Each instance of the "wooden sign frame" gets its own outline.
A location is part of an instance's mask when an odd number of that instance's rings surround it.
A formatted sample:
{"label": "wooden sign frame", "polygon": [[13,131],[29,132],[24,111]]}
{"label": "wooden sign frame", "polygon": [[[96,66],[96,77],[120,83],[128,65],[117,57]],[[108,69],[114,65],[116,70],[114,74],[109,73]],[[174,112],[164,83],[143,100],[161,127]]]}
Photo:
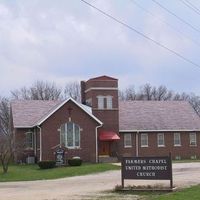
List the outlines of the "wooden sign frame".
{"label": "wooden sign frame", "polygon": [[122,188],[124,188],[124,180],[126,179],[130,179],[151,180],[170,180],[170,187],[172,190],[173,186],[172,166],[172,162],[171,153],[169,153],[169,156],[157,157],[122,157],[121,168],[121,176]]}

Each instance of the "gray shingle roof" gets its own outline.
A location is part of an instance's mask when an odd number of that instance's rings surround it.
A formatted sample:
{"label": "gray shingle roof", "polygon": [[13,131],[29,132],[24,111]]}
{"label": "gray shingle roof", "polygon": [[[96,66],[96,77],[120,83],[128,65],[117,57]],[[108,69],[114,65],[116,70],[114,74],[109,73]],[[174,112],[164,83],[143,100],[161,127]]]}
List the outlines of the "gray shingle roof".
{"label": "gray shingle roof", "polygon": [[39,125],[55,112],[58,109],[70,100],[73,102],[83,110],[90,116],[100,124],[102,124],[102,122],[95,117],[92,113],[91,108],[85,105],[81,104],[77,102],[71,98],[66,99],[68,100],[62,101],[57,101],[29,100],[19,100],[11,102],[11,106],[13,118],[13,124],[15,128],[29,127],[33,127],[37,125]]}
{"label": "gray shingle roof", "polygon": [[200,118],[189,103],[185,101],[121,101],[119,104],[119,124],[120,130],[200,130]]}
{"label": "gray shingle roof", "polygon": [[49,113],[59,105],[60,105],[61,101],[51,101],[33,100],[19,100],[11,102],[11,106],[12,110],[14,127],[31,127],[34,125],[41,119],[46,115]]}
{"label": "gray shingle roof", "polygon": [[[119,129],[122,130],[200,130],[200,117],[196,113],[189,103],[184,101],[120,101],[119,104]],[[13,118],[14,127],[31,127],[36,125],[36,123],[40,121],[63,103],[63,101],[58,101],[22,100],[18,100],[11,103]],[[88,110],[89,114],[92,112]],[[86,111],[87,109],[83,107]]]}

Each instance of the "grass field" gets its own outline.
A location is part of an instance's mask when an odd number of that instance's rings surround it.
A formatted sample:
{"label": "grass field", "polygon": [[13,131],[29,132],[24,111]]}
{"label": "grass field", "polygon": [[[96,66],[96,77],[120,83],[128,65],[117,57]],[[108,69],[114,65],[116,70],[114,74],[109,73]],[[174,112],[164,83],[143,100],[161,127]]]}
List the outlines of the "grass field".
{"label": "grass field", "polygon": [[154,195],[149,198],[146,199],[149,200],[199,200],[200,198],[200,185],[195,185],[197,186],[193,186],[189,188],[183,189],[183,190],[171,193],[159,195]]}
{"label": "grass field", "polygon": [[0,173],[0,182],[11,181],[23,181],[38,180],[53,179],[67,177],[82,175],[83,175],[111,170],[120,169],[120,168],[121,167],[110,164],[103,163],[105,164],[84,164],[80,166],[76,167],[60,167],[51,169],[47,169],[43,170],[39,169],[38,165],[13,165],[9,166],[9,169],[7,174],[3,174],[1,170]]}
{"label": "grass field", "polygon": [[196,185],[189,188],[183,189],[179,191],[168,193],[149,192],[136,192],[132,191],[120,192],[108,192],[102,193],[102,195],[101,196],[97,196],[89,197],[86,199],[95,200],[200,200],[200,185]]}
{"label": "grass field", "polygon": [[198,159],[192,159],[194,160],[190,159],[191,160],[187,159],[189,160],[172,160],[172,163],[187,163],[196,162],[200,162],[200,160]]}

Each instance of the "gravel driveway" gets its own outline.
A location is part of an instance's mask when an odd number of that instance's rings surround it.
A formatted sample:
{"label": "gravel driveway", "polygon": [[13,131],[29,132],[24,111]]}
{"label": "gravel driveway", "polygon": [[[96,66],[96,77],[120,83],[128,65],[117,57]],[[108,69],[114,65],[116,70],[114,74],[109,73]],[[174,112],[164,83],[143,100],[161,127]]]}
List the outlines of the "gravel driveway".
{"label": "gravel driveway", "polygon": [[[115,171],[111,171],[90,175],[72,177],[53,180],[27,181],[29,182],[16,182],[0,183],[0,199],[5,200],[60,200],[83,199],[88,199],[87,196],[100,195],[101,192],[108,190],[112,190],[116,185],[121,183],[121,175],[119,170]],[[200,184],[200,163],[177,163],[173,165],[173,169],[174,185],[180,187],[185,187],[196,184]],[[156,184],[164,184],[169,185],[169,181],[145,181],[138,180],[132,181],[125,181],[125,184],[139,185]]]}

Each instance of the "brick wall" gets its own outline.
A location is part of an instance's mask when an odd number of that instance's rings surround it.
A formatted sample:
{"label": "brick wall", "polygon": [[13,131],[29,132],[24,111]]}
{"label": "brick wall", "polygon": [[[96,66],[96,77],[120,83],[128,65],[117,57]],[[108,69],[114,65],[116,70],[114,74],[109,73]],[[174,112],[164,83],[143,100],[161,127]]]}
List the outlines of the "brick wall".
{"label": "brick wall", "polygon": [[[104,77],[101,81],[99,78],[86,81],[82,89],[82,90],[85,89],[85,93],[84,97],[87,102],[88,98],[92,100],[92,106],[91,104],[93,114],[101,121],[103,122],[103,126],[98,129],[99,134],[102,130],[108,131],[112,131],[118,133],[119,133],[119,112],[118,91],[118,80],[116,79],[110,78],[108,77],[105,81]],[[106,106],[106,102],[104,102],[105,106],[105,108],[103,109],[99,109],[98,106],[98,96],[104,96],[104,97],[108,96],[112,96],[112,109],[107,109]],[[112,152],[117,152],[117,141],[114,141],[110,142],[110,155],[114,155],[117,154]],[[99,141],[99,146],[102,146],[100,145],[101,141]]]}
{"label": "brick wall", "polygon": [[[189,133],[191,132],[180,132],[181,138],[181,146],[174,147],[174,132],[165,132],[164,136],[165,142],[165,147],[158,147],[157,142],[157,133],[151,133],[153,132],[149,133],[148,134],[148,147],[141,147],[141,143],[140,132],[138,139],[139,144],[138,153],[139,156],[165,156],[169,154],[170,151],[172,153],[172,157],[174,160],[178,156],[180,156],[182,160],[183,159],[191,159],[191,156],[196,156],[199,160],[200,156],[200,132],[196,132],[197,138],[197,146],[190,146],[189,141],[190,143]],[[119,142],[118,148],[120,157],[123,156],[136,156],[136,133],[132,133],[132,144],[133,144],[131,148],[125,148],[124,145],[124,133],[121,133],[120,136],[121,140]]]}
{"label": "brick wall", "polygon": [[[60,145],[60,133],[58,130],[62,124],[69,122],[69,117],[71,117],[71,121],[79,125],[81,130],[80,133],[80,149],[67,149],[67,158],[70,158],[74,156],[78,156],[85,161],[91,162],[95,162],[96,158],[96,142],[95,129],[98,125],[96,121],[76,105],[73,102],[69,101],[51,116],[41,125],[42,131],[42,160],[55,160],[54,150],[55,152],[55,146]],[[16,141],[21,141],[25,139],[25,133],[30,129],[16,129]],[[37,160],[39,160],[40,153],[39,134],[39,129],[37,129]],[[24,162],[26,154],[20,153],[18,155],[18,159],[22,159]],[[73,109],[71,110],[71,116],[69,116],[69,108]],[[31,153],[34,154],[34,152],[32,149]]]}
{"label": "brick wall", "polygon": [[86,82],[85,89],[88,90],[89,88],[96,87],[111,87],[115,88],[118,87],[118,81],[116,78],[115,80],[111,79],[109,81],[109,79],[107,80],[89,80]]}
{"label": "brick wall", "polygon": [[96,154],[95,155],[96,150],[95,137],[95,129],[98,124],[91,117],[78,107],[72,102],[68,102],[44,122],[41,127],[42,129],[42,147],[43,151],[42,158],[44,160],[50,159],[54,159],[55,157],[54,153],[55,149],[54,147],[59,144],[60,144],[60,132],[57,130],[60,129],[61,124],[67,123],[69,120],[69,113],[68,108],[72,108],[71,115],[71,121],[74,123],[79,125],[81,130],[80,133],[80,149],[68,149],[67,152],[67,158],[70,158],[74,156],[79,156],[85,161],[95,162]]}
{"label": "brick wall", "polygon": [[15,138],[15,145],[16,149],[15,156],[15,162],[24,162],[22,163],[26,162],[26,158],[29,156],[34,156],[34,150],[32,149],[26,149],[25,145],[26,137],[26,132],[30,132],[29,131],[33,132],[33,129],[26,129],[22,128],[24,129],[16,129],[14,130]]}

